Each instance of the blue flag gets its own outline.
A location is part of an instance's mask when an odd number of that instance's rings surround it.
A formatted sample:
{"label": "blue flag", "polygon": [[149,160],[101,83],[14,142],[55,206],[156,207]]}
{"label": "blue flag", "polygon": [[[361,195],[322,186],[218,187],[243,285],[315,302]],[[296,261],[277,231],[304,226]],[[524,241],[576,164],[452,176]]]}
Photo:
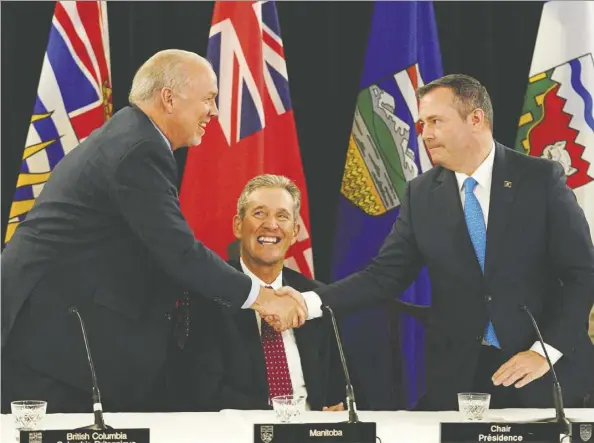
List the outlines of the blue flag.
{"label": "blue flag", "polygon": [[[436,27],[432,2],[375,2],[363,72],[341,188],[333,262],[333,280],[341,279],[365,267],[377,253],[397,218],[406,183],[433,166],[416,127],[418,116],[418,103],[415,92],[418,87],[443,75]],[[349,362],[362,394],[371,409],[393,409],[395,398],[392,389],[392,363],[388,338],[387,314],[380,308],[372,308],[344,318],[342,329]],[[424,330],[414,319],[403,318],[401,331],[408,406],[413,405],[424,392]],[[402,300],[425,305],[430,304],[430,287],[427,271],[423,269],[417,279],[402,296]]]}

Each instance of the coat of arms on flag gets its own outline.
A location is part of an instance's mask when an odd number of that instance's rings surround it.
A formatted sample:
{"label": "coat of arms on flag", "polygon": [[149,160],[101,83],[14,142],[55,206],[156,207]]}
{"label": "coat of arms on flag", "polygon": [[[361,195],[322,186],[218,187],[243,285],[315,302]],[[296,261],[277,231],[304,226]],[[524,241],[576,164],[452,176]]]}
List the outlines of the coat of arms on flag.
{"label": "coat of arms on flag", "polygon": [[533,156],[543,157],[557,161],[563,166],[567,179],[568,186],[575,190],[594,180],[594,119],[592,98],[594,91],[589,90],[585,79],[594,79],[594,60],[591,53],[571,60],[530,77],[522,114],[520,120],[520,126],[516,143],[516,149]]}
{"label": "coat of arms on flag", "polygon": [[[361,91],[358,97],[341,188],[341,192],[344,196],[368,215],[378,216],[399,207],[407,182],[420,174],[418,163],[425,170],[432,167],[420,136],[415,136],[415,127],[410,124],[418,120],[418,108],[415,90],[423,84],[417,63]],[[411,147],[417,147],[418,157]]]}
{"label": "coat of arms on flag", "polygon": [[592,237],[594,239],[594,45],[594,35],[591,31],[594,18],[594,2],[575,2],[549,1],[544,3],[530,71],[528,85],[514,149],[532,156],[542,157],[559,162],[564,170],[568,186],[573,190],[589,224]]}
{"label": "coat of arms on flag", "polygon": [[20,222],[24,220],[54,168],[62,158],[109,118],[112,114],[111,80],[108,25],[106,3],[98,1],[82,2],[57,2],[55,8],[32,116],[13,202],[10,211],[5,242],[9,241]]}

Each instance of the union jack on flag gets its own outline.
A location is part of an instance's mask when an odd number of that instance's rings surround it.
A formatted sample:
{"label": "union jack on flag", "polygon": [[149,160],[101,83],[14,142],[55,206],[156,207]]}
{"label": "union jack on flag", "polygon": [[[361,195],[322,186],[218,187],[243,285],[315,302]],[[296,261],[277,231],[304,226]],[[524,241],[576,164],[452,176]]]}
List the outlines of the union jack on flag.
{"label": "union jack on flag", "polygon": [[314,276],[309,221],[309,210],[306,186],[290,97],[288,75],[275,2],[216,2],[210,34],[207,55],[218,78],[218,99],[219,117],[209,124],[200,147],[189,149],[180,196],[182,210],[196,236],[207,246],[223,257],[233,257],[234,238],[231,227],[231,221],[236,212],[236,202],[243,188],[250,179],[259,174],[275,174],[287,176],[295,182],[302,194],[300,217],[301,227],[297,241],[289,250],[285,261],[286,265],[310,277]]}
{"label": "union jack on flag", "polygon": [[57,163],[112,115],[111,80],[108,24],[106,3],[99,1],[71,2],[73,1],[56,2],[46,51],[43,62],[37,93],[14,198],[11,207],[5,242],[9,241],[20,222],[24,220]]}
{"label": "union jack on flag", "polygon": [[[227,18],[216,23],[211,27],[208,49],[208,58],[221,79],[219,93],[220,114],[219,121],[227,142],[230,144],[261,130],[266,126],[265,104],[273,107],[268,110],[280,115],[291,109],[287,70],[275,4],[271,2],[248,4],[244,6],[220,4],[219,15]],[[237,124],[232,127],[233,119]],[[245,20],[239,20],[240,14]]]}

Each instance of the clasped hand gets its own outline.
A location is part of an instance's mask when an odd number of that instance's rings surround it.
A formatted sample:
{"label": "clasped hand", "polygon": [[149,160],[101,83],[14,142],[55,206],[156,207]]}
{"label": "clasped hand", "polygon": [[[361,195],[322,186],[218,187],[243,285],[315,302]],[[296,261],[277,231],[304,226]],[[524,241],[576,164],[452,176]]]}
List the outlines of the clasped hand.
{"label": "clasped hand", "polygon": [[302,326],[307,319],[308,315],[307,307],[304,299],[301,293],[290,287],[283,287],[277,290],[261,287],[259,295],[251,308],[256,310],[264,320],[274,327],[276,331],[281,332],[288,329]]}

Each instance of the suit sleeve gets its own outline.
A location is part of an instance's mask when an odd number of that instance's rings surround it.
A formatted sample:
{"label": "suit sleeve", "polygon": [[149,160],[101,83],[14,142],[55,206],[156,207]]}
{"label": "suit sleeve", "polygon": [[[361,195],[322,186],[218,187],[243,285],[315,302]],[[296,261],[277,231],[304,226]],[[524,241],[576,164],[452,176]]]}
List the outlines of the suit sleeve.
{"label": "suit sleeve", "polygon": [[143,141],[132,148],[120,162],[115,170],[111,186],[111,194],[121,214],[132,230],[144,244],[149,252],[168,274],[189,291],[204,294],[225,307],[240,308],[245,302],[252,287],[252,283],[249,277],[235,270],[195,238],[181,211],[175,184],[175,163],[169,152],[163,152],[163,147],[152,141]]}
{"label": "suit sleeve", "polygon": [[418,274],[424,262],[417,245],[412,224],[410,208],[411,202],[410,182],[406,188],[399,215],[390,233],[385,240],[378,254],[365,269],[335,283],[316,290],[323,304],[327,304],[336,311],[346,312],[369,307],[399,296],[411,284]]}
{"label": "suit sleeve", "polygon": [[549,183],[548,212],[549,231],[548,248],[551,264],[562,284],[559,311],[550,324],[543,325],[543,340],[564,354],[570,353],[579,337],[587,334],[588,318],[594,303],[594,249],[588,224],[583,211],[579,205],[573,192],[566,184],[566,178],[561,165],[554,163]]}
{"label": "suit sleeve", "polygon": [[191,399],[190,404],[193,411],[217,411],[225,409],[251,410],[255,409],[262,410],[271,409],[267,402],[263,402],[249,393],[240,390],[228,384],[225,375],[225,364],[223,356],[223,344],[219,338],[222,321],[220,309],[208,301],[201,301],[193,304],[192,315],[194,319],[190,335],[190,345],[188,350],[191,354],[191,365],[189,385]]}

